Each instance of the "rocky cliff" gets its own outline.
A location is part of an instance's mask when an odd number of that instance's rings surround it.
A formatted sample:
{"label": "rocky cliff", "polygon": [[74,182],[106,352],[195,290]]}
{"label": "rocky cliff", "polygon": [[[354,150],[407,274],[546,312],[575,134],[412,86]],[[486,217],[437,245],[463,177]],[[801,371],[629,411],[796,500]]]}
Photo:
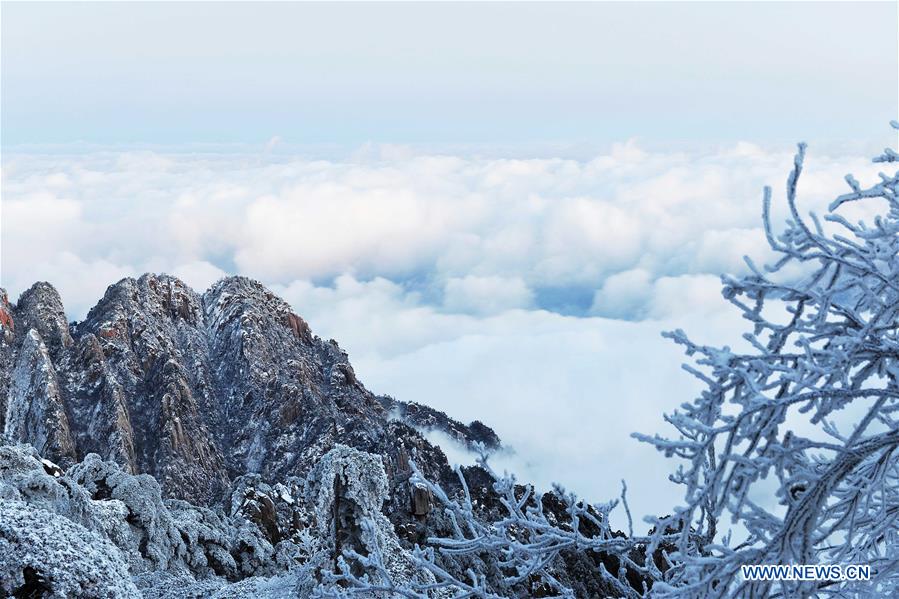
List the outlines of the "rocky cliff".
{"label": "rocky cliff", "polygon": [[114,283],[82,323],[68,325],[59,293],[48,283],[36,283],[12,305],[3,292],[0,319],[0,427],[11,440],[31,443],[39,453],[65,467],[92,452],[121,465],[127,472],[151,474],[160,482],[164,495],[207,505],[221,498],[233,478],[255,472],[268,481],[306,474],[323,454],[339,443],[384,456],[389,470],[397,470],[397,455],[423,442],[415,428],[440,428],[464,444],[477,440],[495,447],[500,441],[490,429],[479,423],[465,426],[436,411],[371,394],[357,378],[347,356],[334,341],[319,339],[288,305],[257,282],[239,276],[223,279],[201,296],[174,277],[149,275]]}
{"label": "rocky cliff", "polygon": [[[83,322],[68,324],[60,294],[48,283],[36,283],[13,304],[0,289],[0,523],[0,591],[18,596],[187,596],[256,596],[312,592],[316,578],[307,574],[348,547],[365,553],[368,542],[386,551],[398,577],[424,576],[410,570],[408,552],[432,535],[449,532],[453,524],[433,506],[427,491],[410,483],[412,458],[424,476],[457,493],[461,487],[440,448],[429,443],[421,433],[437,429],[459,444],[499,449],[499,437],[482,422],[464,424],[424,405],[374,395],[364,387],[337,342],[316,337],[304,320],[261,284],[243,277],[225,278],[200,295],[172,276],[150,274],[112,284]],[[589,596],[603,587],[586,572],[595,565],[592,557],[570,554],[557,574]],[[485,472],[473,467],[468,473],[482,515],[499,508]],[[69,559],[94,542],[102,554],[94,566],[46,567],[46,563]],[[50,526],[64,539],[41,553],[25,550],[30,535],[45,535]],[[92,580],[99,567],[105,587]],[[259,592],[257,577],[269,577]],[[466,571],[472,564],[447,565]],[[281,587],[272,580],[288,575]],[[362,512],[368,525],[359,530]]]}

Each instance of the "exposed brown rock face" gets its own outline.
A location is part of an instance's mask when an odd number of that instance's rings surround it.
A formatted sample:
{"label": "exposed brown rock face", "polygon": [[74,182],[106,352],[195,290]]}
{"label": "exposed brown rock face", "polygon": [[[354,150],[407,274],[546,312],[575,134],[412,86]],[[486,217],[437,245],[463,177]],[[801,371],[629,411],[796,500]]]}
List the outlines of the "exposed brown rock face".
{"label": "exposed brown rock face", "polygon": [[422,484],[417,484],[412,487],[411,503],[413,516],[424,517],[429,513],[431,506],[431,498],[430,493],[427,488]]}
{"label": "exposed brown rock face", "polygon": [[14,333],[15,325],[11,314],[10,313],[10,308],[7,294],[5,290],[0,289],[0,328],[3,334],[10,333],[10,334]]}
{"label": "exposed brown rock face", "polygon": [[311,331],[307,323],[299,316],[291,312],[287,316],[287,323],[289,327],[300,340],[311,340]]}

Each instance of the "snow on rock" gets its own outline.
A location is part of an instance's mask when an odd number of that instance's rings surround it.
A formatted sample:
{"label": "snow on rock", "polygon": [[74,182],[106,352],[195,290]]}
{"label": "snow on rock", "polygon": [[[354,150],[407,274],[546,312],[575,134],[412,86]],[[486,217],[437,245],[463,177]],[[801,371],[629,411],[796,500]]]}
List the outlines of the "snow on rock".
{"label": "snow on rock", "polygon": [[[49,474],[43,460],[30,445],[0,445],[0,506],[18,506],[17,514],[25,508],[57,523],[63,520],[76,530],[103,540],[104,546],[145,589],[153,587],[154,581],[186,580],[205,589],[218,588],[230,581],[249,576],[284,574],[293,563],[294,545],[286,539],[273,547],[266,538],[266,533],[238,512],[231,516],[179,500],[164,500],[158,483],[150,475],[133,475],[92,453],[64,473]],[[25,567],[29,564],[24,546],[9,545],[10,569],[17,563]],[[65,570],[82,568],[79,562],[58,566]],[[8,537],[21,520],[10,520]],[[71,580],[80,580],[80,574],[71,573]]]}
{"label": "snow on rock", "polygon": [[[383,571],[351,559],[355,573],[391,584],[433,585],[433,576],[420,568],[396,534],[394,525],[382,511],[394,485],[383,467],[386,458],[339,444],[325,454],[304,479],[292,478],[271,485],[256,473],[237,478],[225,502],[214,508],[193,505],[183,500],[163,498],[160,485],[152,476],[132,474],[92,453],[65,471],[42,457],[28,444],[10,445],[0,436],[0,573],[6,593],[44,592],[51,596],[94,597],[184,597],[251,598],[304,597],[335,591],[330,578],[344,558],[354,555],[379,555]],[[385,590],[362,595],[372,599],[392,596]],[[441,597],[442,590],[429,596]]]}
{"label": "snow on rock", "polygon": [[9,596],[66,598],[83,597],[116,599],[141,596],[131,579],[127,564],[113,545],[103,538],[66,518],[17,500],[2,499],[0,503],[0,591]]}
{"label": "snow on rock", "polygon": [[25,336],[12,374],[4,421],[4,434],[15,440],[30,442],[40,451],[61,460],[72,460],[76,454],[71,436],[68,421],[61,399],[56,372],[46,346],[37,330],[31,328]]}
{"label": "snow on rock", "polygon": [[441,430],[463,443],[499,447],[497,435],[480,423],[463,425],[434,410],[375,395],[365,388],[338,342],[318,338],[288,304],[255,280],[228,276],[200,295],[173,276],[148,274],[113,283],[82,322],[68,325],[59,295],[48,283],[37,283],[13,304],[0,292],[0,502],[17,502],[53,521],[63,520],[105,542],[144,596],[250,597],[318,588],[344,549],[364,553],[378,546],[394,582],[417,578],[407,551],[444,525],[438,514],[412,513],[409,456],[429,479],[458,486],[443,453],[415,429]]}
{"label": "snow on rock", "polygon": [[58,292],[53,286],[46,282],[37,282],[20,296],[17,306],[17,314],[21,317],[23,330],[35,329],[45,343],[52,356],[56,356],[61,350],[72,346],[73,341],[65,314],[63,304]]}
{"label": "snow on rock", "polygon": [[383,556],[385,567],[392,582],[401,585],[414,581],[422,583],[433,583],[433,577],[427,572],[417,570],[411,557],[402,547],[391,523],[381,510],[388,495],[388,479],[385,473],[381,456],[363,452],[347,446],[338,445],[324,456],[309,475],[306,487],[306,498],[312,506],[314,517],[315,537],[322,544],[316,560],[323,562],[328,559],[333,559],[349,550],[361,555],[377,553]]}
{"label": "snow on rock", "polygon": [[83,461],[69,469],[67,477],[89,493],[91,499],[99,502],[113,500],[121,502],[126,508],[133,541],[123,548],[133,555],[133,562],[140,567],[146,562],[146,568],[169,570],[175,560],[183,559],[187,552],[185,544],[170,512],[163,503],[159,483],[150,475],[131,475],[124,472],[113,462],[105,462],[95,454],[89,454]]}

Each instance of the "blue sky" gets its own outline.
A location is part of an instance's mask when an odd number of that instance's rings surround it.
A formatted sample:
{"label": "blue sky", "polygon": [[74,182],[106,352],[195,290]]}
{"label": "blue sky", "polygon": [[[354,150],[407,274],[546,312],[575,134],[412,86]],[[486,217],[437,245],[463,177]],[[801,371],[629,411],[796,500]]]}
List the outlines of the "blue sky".
{"label": "blue sky", "polygon": [[[877,177],[867,158],[896,140],[887,123],[897,117],[897,4],[886,3],[715,3],[479,4],[3,3],[2,8],[2,200],[0,210],[0,283],[14,299],[37,279],[57,285],[71,319],[81,319],[111,282],[148,271],[174,273],[200,291],[225,274],[251,275],[285,297],[321,337],[337,339],[348,351],[361,380],[373,391],[432,405],[462,420],[482,419],[516,451],[498,463],[545,487],[555,480],[597,501],[617,496],[621,477],[627,479],[637,514],[668,512],[678,493],[663,481],[673,465],[628,437],[631,431],[670,433],[660,417],[698,392],[693,380],[680,370],[681,354],[660,332],[682,327],[703,343],[736,344],[744,327],[720,296],[719,274],[744,272],[743,256],[771,259],[759,218],[762,185],[775,187],[775,220],[786,217],[780,194],[797,140],[809,141],[809,157],[800,188],[801,209],[823,211],[852,171],[864,183]],[[844,217],[871,219],[871,206],[852,204]],[[454,459],[469,458],[442,440]]]}
{"label": "blue sky", "polygon": [[264,142],[274,136],[297,144],[422,143],[606,143],[635,136],[659,142],[676,140],[707,141],[888,138],[882,124],[895,117],[897,80],[896,3],[570,3],[486,4],[202,3],[4,3],[2,27],[3,145],[85,141],[103,143]]}

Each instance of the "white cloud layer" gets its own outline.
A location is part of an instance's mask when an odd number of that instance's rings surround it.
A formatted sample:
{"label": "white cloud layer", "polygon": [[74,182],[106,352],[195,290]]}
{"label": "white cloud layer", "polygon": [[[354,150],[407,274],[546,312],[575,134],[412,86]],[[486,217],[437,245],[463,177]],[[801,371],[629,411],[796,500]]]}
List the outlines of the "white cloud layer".
{"label": "white cloud layer", "polygon": [[[14,298],[36,280],[50,280],[60,291],[72,318],[81,318],[111,282],[146,271],[169,271],[201,290],[228,272],[258,278],[283,295],[320,335],[336,338],[349,350],[361,378],[375,391],[430,404],[462,420],[485,420],[517,451],[511,465],[544,486],[553,478],[597,500],[617,494],[619,478],[628,477],[636,512],[662,510],[671,503],[660,490],[668,463],[626,437],[630,431],[661,431],[661,414],[689,399],[696,387],[679,368],[679,351],[658,336],[662,329],[682,325],[705,341],[734,342],[740,328],[719,294],[718,274],[742,271],[744,253],[763,263],[768,255],[760,223],[760,194],[764,183],[781,190],[793,149],[772,152],[747,144],[706,152],[651,152],[630,141],[590,159],[500,159],[463,155],[433,155],[402,147],[368,148],[344,160],[313,160],[275,152],[275,141],[260,153],[197,154],[142,151],[110,151],[73,154],[5,154],[2,167],[2,284]],[[803,208],[820,211],[844,186],[842,175],[852,171],[863,181],[877,171],[865,159],[817,156],[813,151],[799,189]],[[868,208],[852,205],[849,217],[859,217]]]}
{"label": "white cloud layer", "polygon": [[[790,152],[767,152],[746,143],[710,153],[650,153],[630,141],[590,160],[546,159],[501,159],[421,154],[400,147],[366,152],[341,161],[311,160],[271,154],[182,154],[141,151],[65,155],[5,154],[3,164],[3,283],[15,294],[38,277],[59,280],[69,255],[78,256],[98,278],[117,268],[129,273],[149,269],[184,272],[191,282],[203,287],[221,271],[246,273],[269,283],[289,284],[300,279],[328,283],[347,273],[362,281],[381,276],[423,292],[450,311],[489,313],[507,308],[536,306],[554,309],[577,291],[581,312],[587,311],[596,290],[592,313],[632,317],[648,313],[649,290],[662,278],[740,270],[744,253],[763,260],[767,253],[759,222],[761,185],[783,182]],[[802,185],[806,207],[821,209],[846,172],[869,173],[874,169],[863,160],[813,156]],[[90,283],[61,288],[74,317],[80,317],[95,298]]]}

